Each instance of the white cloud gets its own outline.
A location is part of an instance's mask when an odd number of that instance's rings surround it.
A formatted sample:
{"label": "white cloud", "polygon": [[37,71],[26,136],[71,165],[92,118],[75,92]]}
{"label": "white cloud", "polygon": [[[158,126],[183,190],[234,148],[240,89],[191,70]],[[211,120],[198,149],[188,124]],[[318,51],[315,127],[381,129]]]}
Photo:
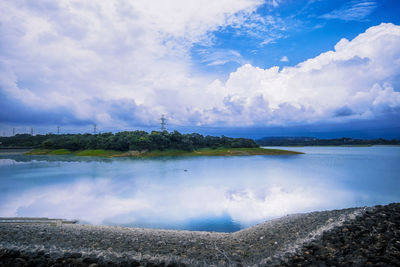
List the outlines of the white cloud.
{"label": "white cloud", "polygon": [[190,95],[201,95],[200,89],[209,82],[210,78],[192,75],[189,51],[193,43],[208,43],[212,41],[211,32],[232,23],[238,24],[261,4],[261,0],[215,1],[184,1],[180,0],[168,1],[116,1],[103,2],[81,1],[35,2],[19,0],[21,1],[0,1],[0,7],[2,11],[0,33],[3,48],[0,52],[1,76],[15,78],[11,81],[3,82],[1,88],[10,96],[20,100],[26,105],[49,110],[60,107],[72,109],[77,117],[84,120],[98,117],[103,124],[116,124],[115,118],[105,116],[96,116],[99,110],[91,104],[93,97],[105,100],[131,99],[138,105],[146,104],[148,120],[157,120],[160,113],[177,113],[182,112],[175,103],[166,103],[164,97],[170,96],[174,99],[193,105],[197,102],[186,98]]}
{"label": "white cloud", "polygon": [[269,5],[275,8],[279,6],[280,2],[282,2],[282,0],[268,0],[267,3]]}
{"label": "white cloud", "polygon": [[283,56],[280,60],[282,62],[289,62],[289,60],[287,56]]}
{"label": "white cloud", "polygon": [[[329,51],[292,67],[263,69],[247,64],[234,71],[225,83],[221,84],[220,92],[226,92],[218,111],[219,120],[233,123],[250,124],[262,124],[266,125],[304,122],[327,121],[334,121],[358,118],[368,118],[400,108],[400,93],[391,84],[400,73],[400,27],[392,24],[382,24],[371,28],[351,41],[343,39],[336,45],[334,51]],[[348,111],[343,113],[343,107]]]}
{"label": "white cloud", "polygon": [[240,16],[237,20],[232,22],[231,28],[236,29],[235,34],[238,35],[249,37],[259,40],[260,42],[259,46],[264,46],[269,44],[274,43],[279,39],[287,38],[286,33],[289,27],[290,28],[296,27],[298,22],[293,20],[283,19],[277,15],[261,15],[257,13],[253,13],[251,14],[244,14]]}
{"label": "white cloud", "polygon": [[220,49],[202,49],[197,51],[197,52],[200,56],[203,63],[205,63],[210,66],[223,65],[230,62],[235,62],[241,65],[245,64],[245,60],[242,57],[240,53],[234,50]]}
{"label": "white cloud", "polygon": [[232,61],[242,64],[226,81],[215,80],[210,76],[194,72],[189,50],[194,43],[209,44],[213,42],[213,32],[229,26],[258,34],[267,27],[280,29],[285,26],[272,16],[261,17],[254,12],[262,2],[258,0],[218,1],[137,1],[129,2],[116,0],[107,2],[77,1],[37,2],[20,0],[16,1],[1,1],[0,32],[2,39],[2,49],[0,53],[0,90],[8,97],[22,102],[25,106],[50,112],[56,109],[70,110],[72,114],[82,121],[95,121],[103,126],[122,127],[131,123],[146,124],[157,123],[160,114],[167,114],[170,124],[193,125],[197,124],[258,125],[281,124],[371,117],[399,108],[398,91],[393,85],[400,73],[400,53],[399,26],[384,24],[371,28],[351,41],[343,39],[335,47],[335,51],[329,51],[292,67],[263,69],[247,64],[241,55],[232,50],[209,53],[204,57],[206,65],[220,65]]}
{"label": "white cloud", "polygon": [[364,0],[355,0],[347,3],[343,6],[319,17],[326,19],[338,19],[348,21],[359,21],[365,19],[369,15],[376,9],[377,5],[376,1]]}

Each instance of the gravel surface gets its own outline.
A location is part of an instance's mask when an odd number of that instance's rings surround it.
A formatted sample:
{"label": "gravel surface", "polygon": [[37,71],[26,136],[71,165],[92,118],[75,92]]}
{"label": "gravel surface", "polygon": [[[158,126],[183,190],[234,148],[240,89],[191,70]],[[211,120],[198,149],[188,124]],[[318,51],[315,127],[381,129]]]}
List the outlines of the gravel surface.
{"label": "gravel surface", "polygon": [[373,209],[368,209],[364,215],[356,220],[344,222],[342,226],[337,227],[325,232],[321,237],[303,246],[296,254],[285,260],[282,264],[284,266],[305,266],[314,265],[343,266],[347,265],[360,266],[400,266],[400,203],[383,206],[378,206]]}
{"label": "gravel surface", "polygon": [[289,266],[360,265],[370,264],[385,266],[400,266],[399,256],[400,238],[400,203],[367,208],[356,208],[290,215],[263,223],[247,229],[233,233],[224,233],[166,230],[82,225],[66,225],[58,226],[34,224],[0,224],[0,266],[170,266]]}

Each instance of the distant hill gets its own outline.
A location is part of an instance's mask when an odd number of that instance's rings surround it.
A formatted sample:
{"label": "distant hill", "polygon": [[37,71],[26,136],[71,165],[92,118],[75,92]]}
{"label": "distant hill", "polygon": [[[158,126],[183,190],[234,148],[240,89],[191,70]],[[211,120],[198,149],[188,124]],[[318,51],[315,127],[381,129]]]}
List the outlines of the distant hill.
{"label": "distant hill", "polygon": [[393,139],[389,140],[380,138],[376,139],[358,139],[348,138],[344,137],[335,139],[320,139],[313,137],[302,137],[304,136],[296,137],[286,137],[276,136],[274,137],[266,137],[256,140],[256,143],[262,146],[356,146],[360,145],[364,146],[373,145],[400,145],[400,140]]}

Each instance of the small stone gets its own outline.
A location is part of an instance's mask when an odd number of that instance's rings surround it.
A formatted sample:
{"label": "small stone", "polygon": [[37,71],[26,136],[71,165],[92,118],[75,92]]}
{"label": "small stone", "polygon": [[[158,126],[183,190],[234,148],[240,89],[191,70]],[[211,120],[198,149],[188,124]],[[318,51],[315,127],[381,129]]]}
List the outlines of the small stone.
{"label": "small stone", "polygon": [[81,261],[87,264],[91,264],[99,262],[98,261],[98,259],[94,257],[86,257]]}
{"label": "small stone", "polygon": [[77,252],[72,252],[74,253],[71,253],[69,257],[72,258],[79,258],[83,255],[82,254]]}
{"label": "small stone", "polygon": [[46,253],[42,250],[40,251],[38,251],[37,256],[44,256],[45,254]]}

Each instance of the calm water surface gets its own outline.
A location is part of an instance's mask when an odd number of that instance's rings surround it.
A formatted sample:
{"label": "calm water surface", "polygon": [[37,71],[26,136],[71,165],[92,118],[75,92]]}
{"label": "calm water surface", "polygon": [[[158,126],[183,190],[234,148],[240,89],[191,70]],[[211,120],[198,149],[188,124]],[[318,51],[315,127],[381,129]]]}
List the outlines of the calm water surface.
{"label": "calm water surface", "polygon": [[143,159],[105,159],[69,156],[28,156],[12,154],[0,154],[0,216],[28,216],[59,217],[69,219],[79,219],[81,223],[179,229],[223,231],[233,231],[287,214],[320,210],[400,202],[400,146],[375,146],[373,147],[305,147],[288,149],[305,152],[305,155],[285,156],[215,157],[190,157]]}

